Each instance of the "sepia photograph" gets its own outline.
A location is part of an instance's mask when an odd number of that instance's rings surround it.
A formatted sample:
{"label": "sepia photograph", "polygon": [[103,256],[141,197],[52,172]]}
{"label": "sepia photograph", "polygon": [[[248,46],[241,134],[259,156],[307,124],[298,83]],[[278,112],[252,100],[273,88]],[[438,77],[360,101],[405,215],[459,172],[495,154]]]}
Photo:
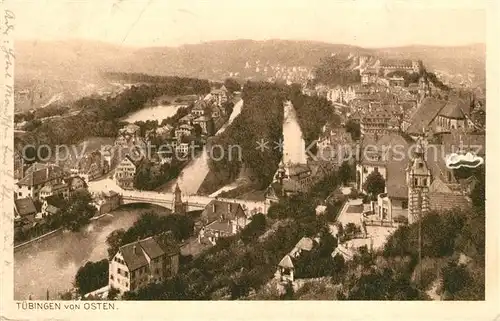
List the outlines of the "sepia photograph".
{"label": "sepia photograph", "polygon": [[11,226],[1,226],[12,235],[12,272],[12,289],[2,288],[3,293],[11,292],[19,310],[59,310],[64,301],[80,301],[86,310],[112,308],[121,301],[219,300],[276,301],[284,300],[377,301],[484,301],[486,297],[486,81],[487,3],[479,1],[466,6],[452,1],[423,2],[417,1],[337,1],[243,2],[213,1],[108,0],[104,1],[5,1],[0,33],[11,38],[11,50],[4,45],[5,79],[12,78],[12,125],[11,157],[12,179],[5,180]]}

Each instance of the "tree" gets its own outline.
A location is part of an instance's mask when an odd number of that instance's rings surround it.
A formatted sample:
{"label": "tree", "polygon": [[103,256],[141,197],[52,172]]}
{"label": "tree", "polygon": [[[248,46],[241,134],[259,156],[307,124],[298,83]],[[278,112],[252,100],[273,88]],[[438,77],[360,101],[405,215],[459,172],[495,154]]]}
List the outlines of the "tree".
{"label": "tree", "polygon": [[151,164],[148,162],[143,162],[139,167],[134,177],[134,186],[136,189],[143,190],[149,190],[151,186],[151,177],[150,172]]}
{"label": "tree", "polygon": [[227,78],[224,83],[224,85],[230,93],[241,90],[241,86],[236,80],[231,78]]}
{"label": "tree", "polygon": [[352,235],[356,233],[357,229],[356,224],[351,222],[349,222],[346,226],[344,232],[344,234],[348,235]]}
{"label": "tree", "polygon": [[292,281],[288,281],[285,285],[285,292],[281,295],[281,299],[284,300],[293,300],[294,298],[294,291],[293,286],[291,282]]}
{"label": "tree", "polygon": [[244,243],[247,244],[258,237],[263,233],[264,233],[266,226],[266,218],[264,214],[256,214],[252,216],[251,221],[242,231],[240,235],[241,238]]}
{"label": "tree", "polygon": [[361,135],[360,124],[350,119],[346,122],[345,127],[347,132],[351,134],[352,139],[356,141],[359,140],[359,139]]}
{"label": "tree", "polygon": [[109,270],[109,263],[107,259],[96,262],[87,262],[84,266],[80,267],[75,277],[75,285],[77,288],[80,295],[83,295],[103,287],[108,284]]}
{"label": "tree", "polygon": [[67,203],[69,205],[61,210],[61,215],[62,225],[67,228],[73,231],[77,231],[81,227],[89,223],[91,218],[94,216],[98,209],[91,203],[93,202],[92,197],[87,190],[79,190],[71,196]]}
{"label": "tree", "polygon": [[198,138],[202,135],[202,129],[200,125],[196,123],[196,124],[193,125],[194,131],[193,129],[194,133],[194,135],[197,139]]}
{"label": "tree", "polygon": [[485,183],[484,178],[480,178],[478,183],[476,185],[472,191],[470,197],[471,195],[472,202],[473,204],[476,208],[484,210],[485,208]]}
{"label": "tree", "polygon": [[347,185],[347,184],[353,176],[351,167],[347,161],[344,161],[340,167],[339,170],[339,179],[342,183],[343,185]]}
{"label": "tree", "polygon": [[385,181],[381,174],[377,171],[372,171],[368,176],[363,186],[363,189],[367,191],[370,195],[371,193],[372,198],[376,198],[377,195],[384,192],[385,190]]}
{"label": "tree", "polygon": [[118,229],[109,234],[106,239],[106,243],[108,246],[108,253],[109,259],[112,259],[116,253],[117,253],[119,248],[122,244],[122,241],[125,234],[125,230],[123,229]]}
{"label": "tree", "polygon": [[120,293],[119,290],[113,287],[111,287],[108,292],[108,297],[106,297],[110,300],[114,300],[119,294]]}
{"label": "tree", "polygon": [[465,285],[469,282],[470,276],[465,266],[463,265],[459,265],[455,262],[449,262],[449,264],[442,269],[443,281],[443,288],[453,299],[453,295],[463,289]]}

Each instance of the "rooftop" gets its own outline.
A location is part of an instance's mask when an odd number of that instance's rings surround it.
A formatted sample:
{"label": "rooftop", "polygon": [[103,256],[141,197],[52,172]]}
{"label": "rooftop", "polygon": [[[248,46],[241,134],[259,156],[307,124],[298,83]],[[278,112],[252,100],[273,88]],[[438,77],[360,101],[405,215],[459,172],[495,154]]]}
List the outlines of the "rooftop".
{"label": "rooftop", "polygon": [[28,197],[29,198],[16,199],[14,202],[17,213],[22,217],[28,215],[36,214],[37,212],[33,199]]}
{"label": "rooftop", "polygon": [[51,164],[46,164],[35,163],[31,167],[27,169],[26,174],[17,184],[21,186],[21,185],[30,186],[39,185],[58,178],[62,178],[64,176],[64,172],[62,168],[58,166]]}
{"label": "rooftop", "polygon": [[413,114],[410,119],[410,125],[406,131],[411,134],[421,134],[424,128],[426,128],[430,125],[432,121],[446,104],[446,101],[440,100],[434,98],[426,97],[422,102],[417,108]]}
{"label": "rooftop", "polygon": [[122,255],[126,264],[130,271],[133,271],[141,267],[148,265],[148,260],[146,254],[150,259],[154,259],[164,255],[172,254],[177,252],[179,248],[170,233],[166,233],[159,235],[150,237],[124,245],[119,248],[119,251]]}

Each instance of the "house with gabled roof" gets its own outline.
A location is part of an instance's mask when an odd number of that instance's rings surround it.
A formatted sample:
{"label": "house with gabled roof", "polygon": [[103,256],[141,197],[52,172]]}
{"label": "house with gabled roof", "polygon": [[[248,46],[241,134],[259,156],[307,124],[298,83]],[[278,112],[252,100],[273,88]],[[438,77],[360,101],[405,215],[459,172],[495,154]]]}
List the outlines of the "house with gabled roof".
{"label": "house with gabled roof", "polygon": [[436,132],[445,132],[456,129],[465,129],[473,126],[473,122],[469,117],[473,108],[473,103],[470,99],[466,99],[458,97],[452,97],[448,99],[448,100],[444,107],[443,107],[434,121],[434,128]]}
{"label": "house with gabled roof", "polygon": [[215,244],[220,237],[226,237],[236,234],[244,228],[250,221],[245,212],[241,204],[237,203],[219,200],[215,199],[210,202],[201,213],[201,223],[203,224],[198,236],[199,243],[206,243]]}
{"label": "house with gabled roof", "polygon": [[63,183],[63,180],[67,175],[62,168],[54,164],[33,163],[26,171],[24,177],[16,183],[16,197],[21,198],[30,197],[34,199],[40,199],[40,190],[47,185],[57,185]]}
{"label": "house with gabled roof", "polygon": [[196,101],[191,111],[191,114],[196,117],[199,117],[205,115],[205,111],[209,106],[209,104],[204,100],[199,100],[197,101]]}
{"label": "house with gabled roof", "polygon": [[223,84],[219,89],[212,89],[212,91],[210,93],[211,97],[215,102],[217,105],[222,106],[222,104],[228,101],[229,97],[229,93],[227,89]]}
{"label": "house with gabled roof", "polygon": [[121,246],[117,252],[109,262],[109,287],[117,289],[121,293],[129,291],[136,291],[151,283],[163,282],[166,278],[177,275],[179,268],[179,263],[180,247],[170,231],[143,239]]}
{"label": "house with gabled roof", "polygon": [[41,213],[42,217],[45,217],[57,214],[59,211],[63,209],[66,205],[66,203],[64,199],[59,195],[52,195],[50,196],[45,198],[43,201],[41,209]]}
{"label": "house with gabled roof", "polygon": [[304,252],[309,252],[313,250],[313,248],[319,244],[319,238],[302,237],[290,252],[286,254],[278,264],[278,267],[275,276],[279,281],[283,282],[294,281],[296,277],[295,273],[296,267],[296,262]]}
{"label": "house with gabled roof", "polygon": [[15,219],[34,219],[38,211],[37,211],[33,198],[29,197],[24,197],[26,198],[19,198],[14,200],[14,213]]}
{"label": "house with gabled roof", "polygon": [[383,220],[391,220],[394,216],[405,215],[408,204],[408,191],[406,183],[406,175],[403,169],[409,161],[408,154],[408,149],[411,143],[398,133],[391,133],[381,136],[373,135],[365,136],[361,145],[361,158],[359,162],[356,166],[356,180],[358,190],[363,191],[365,183],[369,175],[373,172],[378,172],[385,179],[385,192],[377,196],[375,212]]}
{"label": "house with gabled roof", "polygon": [[415,138],[422,135],[423,130],[431,128],[432,123],[439,113],[447,103],[446,101],[430,97],[425,97],[422,101],[418,106],[407,122],[404,127],[406,133]]}
{"label": "house with gabled roof", "polygon": [[134,185],[134,178],[137,171],[140,163],[142,160],[133,159],[130,155],[126,155],[118,165],[115,170],[114,177],[115,180],[120,187],[124,189],[133,189]]}

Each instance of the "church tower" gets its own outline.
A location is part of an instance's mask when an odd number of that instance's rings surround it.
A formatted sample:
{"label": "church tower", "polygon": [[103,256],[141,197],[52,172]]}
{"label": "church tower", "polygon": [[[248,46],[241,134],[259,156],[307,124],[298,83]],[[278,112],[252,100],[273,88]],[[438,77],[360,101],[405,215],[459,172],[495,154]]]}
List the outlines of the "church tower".
{"label": "church tower", "polygon": [[176,186],[174,194],[174,201],[173,212],[176,214],[185,214],[186,212],[186,207],[184,203],[182,201],[181,195],[181,191],[178,184],[176,184]]}
{"label": "church tower", "polygon": [[407,174],[408,198],[408,223],[411,224],[417,221],[427,213],[429,212],[429,189],[431,177],[430,171],[425,160],[425,153],[426,143],[425,138],[421,138],[418,142],[417,150],[413,159],[410,163],[406,170]]}

